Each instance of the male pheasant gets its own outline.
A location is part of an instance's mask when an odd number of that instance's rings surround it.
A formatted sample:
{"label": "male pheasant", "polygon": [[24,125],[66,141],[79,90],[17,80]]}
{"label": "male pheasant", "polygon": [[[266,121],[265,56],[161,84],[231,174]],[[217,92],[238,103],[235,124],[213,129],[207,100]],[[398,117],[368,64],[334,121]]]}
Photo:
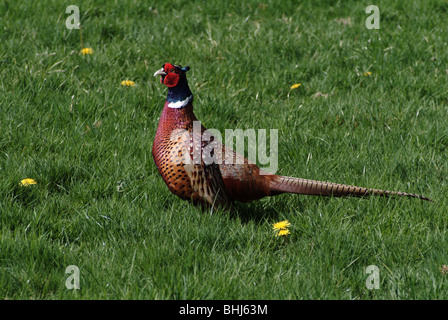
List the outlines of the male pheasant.
{"label": "male pheasant", "polygon": [[[155,163],[163,179],[171,192],[182,199],[191,201],[195,204],[210,206],[214,208],[221,207],[228,208],[233,201],[248,202],[268,196],[272,196],[285,193],[332,196],[336,197],[349,196],[362,197],[372,195],[387,196],[403,196],[431,200],[423,196],[402,192],[375,189],[269,174],[263,171],[256,165],[216,140],[210,139],[200,139],[206,130],[201,124],[199,131],[194,129],[197,119],[193,112],[193,95],[188,85],[186,73],[190,68],[166,63],[161,69],[155,72],[155,76],[161,76],[160,82],[168,87],[168,95],[161,115],[156,133],[152,151]],[[212,162],[208,161],[204,155],[210,144],[214,144],[214,150],[222,149],[222,153],[215,154]]]}

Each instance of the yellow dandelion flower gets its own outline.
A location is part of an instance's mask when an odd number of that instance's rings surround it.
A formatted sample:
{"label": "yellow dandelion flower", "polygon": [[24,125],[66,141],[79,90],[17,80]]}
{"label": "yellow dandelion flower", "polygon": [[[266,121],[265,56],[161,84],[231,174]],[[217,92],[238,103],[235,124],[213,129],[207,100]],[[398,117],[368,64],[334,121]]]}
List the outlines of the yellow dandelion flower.
{"label": "yellow dandelion flower", "polygon": [[276,236],[286,236],[290,234],[290,231],[287,229],[283,229],[281,230],[280,230]]}
{"label": "yellow dandelion flower", "polygon": [[288,220],[285,220],[274,224],[273,227],[274,230],[283,230],[291,226],[291,225]]}
{"label": "yellow dandelion flower", "polygon": [[93,54],[93,49],[91,48],[83,48],[80,53],[83,55],[89,54]]}
{"label": "yellow dandelion flower", "polygon": [[299,88],[301,85],[301,83],[296,83],[298,84],[293,84],[290,88],[291,90]]}
{"label": "yellow dandelion flower", "polygon": [[132,86],[136,86],[136,85],[134,81],[127,80],[125,80],[120,83],[124,86],[129,86],[127,87]]}
{"label": "yellow dandelion flower", "polygon": [[372,72],[368,71],[364,73],[364,76],[371,76]]}
{"label": "yellow dandelion flower", "polygon": [[18,185],[23,186],[27,186],[37,184],[37,183],[34,179],[28,178],[21,180],[20,184]]}

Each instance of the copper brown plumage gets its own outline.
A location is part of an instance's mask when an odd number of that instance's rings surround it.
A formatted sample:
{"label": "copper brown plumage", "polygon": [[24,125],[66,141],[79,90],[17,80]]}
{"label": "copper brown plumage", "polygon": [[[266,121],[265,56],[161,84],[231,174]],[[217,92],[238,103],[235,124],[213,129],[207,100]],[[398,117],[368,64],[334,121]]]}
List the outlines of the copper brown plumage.
{"label": "copper brown plumage", "polygon": [[[200,204],[215,207],[229,207],[233,201],[248,202],[270,196],[286,193],[333,196],[353,196],[360,197],[372,195],[389,196],[401,196],[419,198],[425,200],[431,200],[423,196],[408,193],[359,187],[319,181],[268,174],[264,172],[256,165],[219,142],[212,139],[203,141],[202,135],[206,130],[201,123],[199,132],[194,130],[195,121],[198,121],[193,112],[193,96],[188,86],[186,73],[189,69],[167,63],[154,74],[161,76],[160,82],[168,87],[168,95],[158,125],[152,151],[155,163],[163,179],[171,192],[182,199],[191,201],[195,204]],[[201,157],[204,150],[213,141],[215,149],[223,151],[214,155],[214,160],[211,164]]]}

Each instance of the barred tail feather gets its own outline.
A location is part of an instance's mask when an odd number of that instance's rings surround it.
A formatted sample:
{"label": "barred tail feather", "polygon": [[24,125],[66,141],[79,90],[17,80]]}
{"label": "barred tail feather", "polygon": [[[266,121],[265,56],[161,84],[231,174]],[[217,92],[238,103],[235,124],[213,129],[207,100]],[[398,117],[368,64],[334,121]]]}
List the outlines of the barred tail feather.
{"label": "barred tail feather", "polygon": [[283,176],[277,176],[271,183],[270,189],[273,194],[286,193],[291,193],[307,195],[319,195],[339,197],[349,196],[362,197],[374,195],[379,196],[392,197],[397,196],[414,198],[418,198],[424,200],[430,201],[432,200],[421,195],[402,192],[400,192],[368,188],[334,183],[298,178]]}

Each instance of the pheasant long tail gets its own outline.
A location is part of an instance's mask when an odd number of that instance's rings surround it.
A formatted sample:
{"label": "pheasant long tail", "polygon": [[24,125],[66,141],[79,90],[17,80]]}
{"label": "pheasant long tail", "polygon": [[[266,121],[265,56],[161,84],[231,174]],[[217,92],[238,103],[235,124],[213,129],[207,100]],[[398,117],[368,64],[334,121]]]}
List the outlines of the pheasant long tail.
{"label": "pheasant long tail", "polygon": [[375,195],[380,196],[391,197],[398,196],[403,197],[418,198],[424,200],[430,201],[432,200],[421,195],[394,191],[375,189],[341,184],[325,182],[313,180],[298,178],[283,176],[276,176],[276,178],[272,180],[270,187],[271,192],[276,193],[291,193],[309,195],[319,195],[339,197],[349,196],[360,197]]}

